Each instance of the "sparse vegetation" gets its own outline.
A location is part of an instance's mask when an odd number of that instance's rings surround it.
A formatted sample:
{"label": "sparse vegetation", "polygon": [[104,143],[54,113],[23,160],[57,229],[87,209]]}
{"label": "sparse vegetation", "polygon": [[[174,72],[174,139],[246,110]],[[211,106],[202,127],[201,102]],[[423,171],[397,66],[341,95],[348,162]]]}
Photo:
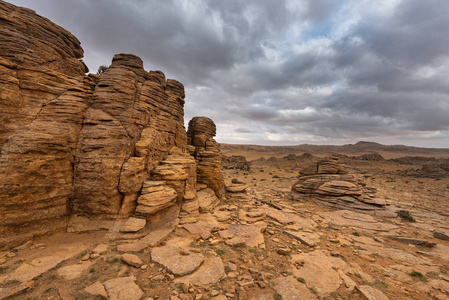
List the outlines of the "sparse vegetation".
{"label": "sparse vegetation", "polygon": [[360,233],[358,232],[353,232],[352,234],[355,236],[360,236]]}
{"label": "sparse vegetation", "polygon": [[0,266],[0,273],[2,273],[6,272],[6,270],[10,267],[8,266]]}
{"label": "sparse vegetation", "polygon": [[224,255],[225,253],[225,251],[221,249],[217,249],[215,250],[218,255]]}
{"label": "sparse vegetation", "polygon": [[424,280],[424,275],[421,273],[417,271],[413,270],[410,274],[411,276],[422,280],[423,278]]}
{"label": "sparse vegetation", "polygon": [[398,210],[400,211],[396,211],[397,216],[401,218],[403,220],[410,222],[416,222],[415,218],[414,218],[408,210]]}
{"label": "sparse vegetation", "polygon": [[109,67],[110,66],[104,65],[100,65],[97,71],[98,76],[99,75],[102,75]]}
{"label": "sparse vegetation", "polygon": [[301,277],[298,277],[296,278],[299,282],[304,283],[305,283],[305,279]]}
{"label": "sparse vegetation", "polygon": [[283,299],[281,294],[277,293],[274,294],[274,299],[277,300],[282,300]]}

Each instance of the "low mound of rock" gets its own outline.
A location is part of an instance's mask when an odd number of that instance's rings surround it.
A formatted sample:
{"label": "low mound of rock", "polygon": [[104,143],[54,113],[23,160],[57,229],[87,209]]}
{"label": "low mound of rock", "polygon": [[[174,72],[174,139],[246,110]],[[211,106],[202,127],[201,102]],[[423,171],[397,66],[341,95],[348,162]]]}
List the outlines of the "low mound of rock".
{"label": "low mound of rock", "polygon": [[234,155],[230,156],[223,156],[222,162],[222,166],[226,169],[238,169],[248,171],[250,167],[250,163],[248,162],[244,156],[237,155]]}
{"label": "low mound of rock", "polygon": [[366,212],[374,214],[376,210],[382,210],[385,206],[385,200],[376,197],[376,189],[371,187],[367,187],[363,181],[348,173],[347,168],[338,162],[338,157],[332,156],[325,159],[307,166],[301,171],[297,182],[292,186],[291,195],[293,200],[298,200],[308,198],[314,199],[324,205],[342,209],[360,210]]}
{"label": "low mound of rock", "polygon": [[400,172],[399,171],[400,175],[421,178],[442,178],[449,177],[449,163],[428,163],[430,164],[425,164],[419,169],[411,169]]}

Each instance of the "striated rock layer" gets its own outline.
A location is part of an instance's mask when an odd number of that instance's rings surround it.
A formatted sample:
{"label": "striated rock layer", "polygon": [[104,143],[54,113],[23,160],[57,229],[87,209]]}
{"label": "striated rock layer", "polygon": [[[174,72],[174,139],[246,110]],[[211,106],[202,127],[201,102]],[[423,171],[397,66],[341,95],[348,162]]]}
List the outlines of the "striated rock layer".
{"label": "striated rock layer", "polygon": [[[113,57],[111,66],[101,75],[85,74],[88,70],[82,60],[83,52],[77,37],[31,10],[0,1],[0,140],[0,247],[15,241],[20,241],[36,235],[72,227],[71,232],[81,228],[97,229],[110,227],[114,220],[133,217],[132,221],[140,226],[129,226],[128,221],[123,231],[137,230],[153,219],[166,215],[165,211],[171,207],[183,207],[191,216],[199,214],[200,208],[196,197],[197,179],[212,189],[219,198],[223,195],[223,178],[221,172],[219,146],[213,139],[216,127],[209,118],[192,119],[193,126],[188,139],[198,148],[194,152],[196,160],[187,149],[187,135],[184,125],[184,86],[176,80],[166,79],[161,71],[144,71],[142,59],[132,54],[118,54]],[[170,214],[172,219],[178,214]]]}
{"label": "striated rock layer", "polygon": [[374,214],[378,210],[382,210],[385,206],[385,200],[375,197],[376,189],[366,186],[364,182],[356,179],[353,175],[349,174],[347,168],[338,163],[338,157],[332,156],[316,163],[312,163],[301,170],[297,182],[292,186],[291,195],[294,200],[300,200],[306,198],[312,198],[324,205],[344,209],[360,210],[365,212]]}
{"label": "striated rock layer", "polygon": [[92,80],[84,74],[88,70],[81,60],[83,53],[80,43],[70,32],[37,15],[31,10],[14,6],[5,2],[0,1],[0,149],[0,243],[26,236],[31,232],[42,233],[64,227],[66,223],[66,217],[70,211],[70,200],[72,196],[74,166],[79,133],[83,126],[84,117],[92,98]]}
{"label": "striated rock layer", "polygon": [[216,196],[220,199],[224,196],[225,192],[224,187],[224,181],[222,173],[221,158],[222,157],[219,144],[212,138],[216,135],[216,127],[214,123],[210,118],[204,117],[194,117],[189,123],[187,132],[188,138],[188,144],[192,146],[189,151],[194,155],[197,160],[197,181],[206,185],[215,192]]}

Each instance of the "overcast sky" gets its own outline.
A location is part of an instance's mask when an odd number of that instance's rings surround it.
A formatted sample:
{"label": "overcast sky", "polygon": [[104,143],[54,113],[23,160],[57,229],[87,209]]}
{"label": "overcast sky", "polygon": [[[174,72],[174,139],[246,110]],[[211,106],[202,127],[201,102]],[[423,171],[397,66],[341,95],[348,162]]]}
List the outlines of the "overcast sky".
{"label": "overcast sky", "polygon": [[194,116],[209,116],[217,125],[217,138],[218,142],[273,145],[314,144],[342,144],[355,143],[360,140],[391,144],[449,148],[449,0],[443,0],[227,0],[9,0],[14,4],[31,8],[74,34],[81,41],[85,54],[84,60],[93,74],[101,64],[110,64],[114,53],[134,53],[143,59],[146,70],[162,70],[167,77],[181,81],[186,87],[185,123]]}

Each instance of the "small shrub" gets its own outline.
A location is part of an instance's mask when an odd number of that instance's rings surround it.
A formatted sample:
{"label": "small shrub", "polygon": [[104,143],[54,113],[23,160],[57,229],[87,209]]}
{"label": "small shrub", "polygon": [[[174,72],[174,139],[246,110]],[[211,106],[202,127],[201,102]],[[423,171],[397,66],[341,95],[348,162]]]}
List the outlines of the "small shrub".
{"label": "small shrub", "polygon": [[398,210],[400,211],[396,211],[397,216],[401,218],[403,220],[410,222],[416,222],[415,218],[414,218],[408,210]]}
{"label": "small shrub", "polygon": [[0,266],[0,273],[2,273],[6,272],[6,270],[10,267],[8,266]]}
{"label": "small shrub", "polygon": [[277,175],[275,175],[271,178],[275,179],[276,178],[281,178]]}
{"label": "small shrub", "polygon": [[225,251],[221,249],[217,249],[215,250],[218,255],[222,255],[226,252]]}
{"label": "small shrub", "polygon": [[299,282],[304,283],[305,283],[305,279],[301,277],[298,277],[296,278]]}
{"label": "small shrub", "polygon": [[274,299],[277,300],[282,300],[282,295],[278,293],[275,293],[274,295]]}
{"label": "small shrub", "polygon": [[414,277],[421,279],[424,279],[424,275],[421,273],[413,270],[410,274],[413,278]]}
{"label": "small shrub", "polygon": [[356,232],[351,233],[355,236],[360,236],[360,233]]}

